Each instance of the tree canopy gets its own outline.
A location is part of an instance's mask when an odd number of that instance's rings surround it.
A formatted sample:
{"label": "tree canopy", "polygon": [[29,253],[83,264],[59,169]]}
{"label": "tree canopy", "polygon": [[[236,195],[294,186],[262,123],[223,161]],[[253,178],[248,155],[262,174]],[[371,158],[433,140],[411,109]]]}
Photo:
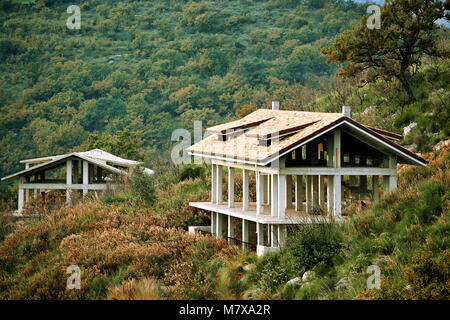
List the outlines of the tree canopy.
{"label": "tree canopy", "polygon": [[437,46],[437,31],[440,27],[436,22],[444,17],[448,22],[450,4],[448,0],[444,2],[439,0],[387,0],[381,10],[381,28],[369,29],[367,25],[368,16],[362,17],[359,25],[337,36],[332,46],[321,51],[329,56],[327,62],[340,64],[339,75],[346,77],[352,77],[361,76],[363,82],[374,82],[379,79],[389,81],[395,78],[400,82],[407,96],[407,102],[415,101],[415,97],[411,88],[411,79],[421,62],[423,55],[438,57],[448,57],[449,52]]}

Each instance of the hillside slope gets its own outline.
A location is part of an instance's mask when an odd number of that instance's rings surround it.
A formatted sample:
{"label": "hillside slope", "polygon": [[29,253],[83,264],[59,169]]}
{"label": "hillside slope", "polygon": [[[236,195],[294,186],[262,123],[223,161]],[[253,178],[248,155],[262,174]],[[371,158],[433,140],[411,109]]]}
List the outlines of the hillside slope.
{"label": "hillside slope", "polygon": [[321,79],[329,79],[334,73],[334,67],[326,64],[319,50],[330,43],[334,36],[358,22],[366,6],[348,1],[287,1],[283,0],[259,1],[141,1],[95,0],[81,1],[81,30],[69,30],[65,24],[70,15],[65,11],[72,2],[41,0],[31,4],[11,4],[18,1],[2,1],[0,5],[0,159],[0,177],[19,168],[18,159],[64,153],[83,144],[89,133],[95,131],[111,133],[124,128],[142,131],[148,161],[168,148],[172,131],[179,127],[192,129],[194,119],[206,121],[209,125],[233,117],[237,108],[249,104],[260,107],[267,104],[280,89],[302,85],[316,87]]}

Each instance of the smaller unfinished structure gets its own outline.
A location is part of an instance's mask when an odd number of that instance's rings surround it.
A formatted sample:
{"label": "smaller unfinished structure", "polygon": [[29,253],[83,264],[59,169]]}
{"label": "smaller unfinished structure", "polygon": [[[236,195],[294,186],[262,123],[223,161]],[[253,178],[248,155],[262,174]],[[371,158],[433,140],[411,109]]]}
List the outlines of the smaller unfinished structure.
{"label": "smaller unfinished structure", "polygon": [[[397,188],[397,163],[426,166],[427,161],[396,143],[403,137],[394,133],[360,124],[350,117],[350,107],[343,107],[343,113],[329,113],[280,111],[278,102],[273,102],[272,109],[259,109],[241,119],[206,129],[211,135],[188,148],[188,152],[192,155],[210,159],[212,164],[211,181],[211,202],[190,202],[191,206],[211,212],[211,232],[216,236],[234,238],[236,230],[240,230],[242,241],[256,246],[258,254],[279,248],[288,236],[288,226],[342,219],[343,206],[350,205],[360,206],[380,200],[380,185],[384,195]],[[235,170],[242,172],[242,202],[235,202]],[[227,202],[224,202],[223,176],[225,167],[228,173]],[[256,190],[249,192],[250,173],[255,176]],[[249,194],[256,194],[256,199],[250,199]],[[234,228],[237,222],[241,228]]]}
{"label": "smaller unfinished structure", "polygon": [[[64,190],[66,194],[60,197],[69,204],[72,202],[72,197],[74,192],[80,192],[84,198],[90,191],[114,190],[123,180],[123,178],[132,174],[133,170],[140,162],[121,158],[112,154],[99,149],[94,149],[86,152],[75,152],[67,154],[38,158],[22,160],[19,162],[25,164],[25,170],[13,174],[2,178],[2,181],[15,178],[19,179],[18,200],[18,208],[17,213],[22,214],[24,207],[32,201],[36,201],[42,203],[47,201],[50,192],[56,190]],[[145,168],[144,172],[148,174],[153,174],[152,170]],[[65,173],[65,179],[61,176]],[[54,194],[51,199],[54,201]]]}

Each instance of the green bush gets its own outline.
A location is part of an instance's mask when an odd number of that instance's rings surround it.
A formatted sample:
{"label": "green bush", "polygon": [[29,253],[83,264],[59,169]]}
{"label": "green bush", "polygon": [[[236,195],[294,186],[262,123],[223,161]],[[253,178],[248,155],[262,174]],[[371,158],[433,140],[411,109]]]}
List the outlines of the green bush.
{"label": "green bush", "polygon": [[297,265],[310,269],[316,266],[320,263],[330,265],[333,258],[341,252],[343,245],[343,238],[338,226],[330,223],[322,223],[320,224],[300,225],[294,230],[294,234],[289,238],[286,246],[287,252],[293,259]]}
{"label": "green bush", "polygon": [[269,298],[283,285],[293,276],[295,270],[290,262],[287,258],[287,256],[277,252],[264,254],[260,260],[256,264],[256,268],[249,276],[249,282],[254,283],[263,290],[267,297]]}
{"label": "green bush", "polygon": [[154,179],[152,175],[148,175],[143,171],[144,167],[138,166],[135,170],[131,182],[131,190],[133,194],[138,198],[147,202],[148,204],[152,204],[155,199],[155,194]]}
{"label": "green bush", "polygon": [[180,170],[179,175],[179,181],[185,181],[183,180],[193,179],[201,177],[205,177],[205,170],[204,166],[198,165],[186,165]]}

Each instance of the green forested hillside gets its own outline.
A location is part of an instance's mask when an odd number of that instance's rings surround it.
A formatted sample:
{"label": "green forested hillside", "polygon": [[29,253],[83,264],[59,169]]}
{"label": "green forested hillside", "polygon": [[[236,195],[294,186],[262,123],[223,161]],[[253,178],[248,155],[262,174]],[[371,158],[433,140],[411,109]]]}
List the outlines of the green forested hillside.
{"label": "green forested hillside", "polygon": [[205,126],[234,117],[237,108],[254,108],[267,105],[274,98],[281,100],[288,95],[299,94],[305,85],[305,96],[323,87],[334,74],[335,68],[325,63],[325,57],[320,54],[320,48],[330,44],[335,35],[355,24],[365,12],[365,6],[341,0],[208,1],[133,1],[97,0],[81,1],[81,30],[68,30],[66,21],[70,15],[65,11],[72,2],[47,0],[27,1],[2,0],[0,7],[0,177],[20,168],[19,159],[66,152],[84,143],[91,131],[114,133],[121,128],[141,132],[148,161],[169,148],[172,129],[180,127],[191,129],[194,120],[206,120]]}

